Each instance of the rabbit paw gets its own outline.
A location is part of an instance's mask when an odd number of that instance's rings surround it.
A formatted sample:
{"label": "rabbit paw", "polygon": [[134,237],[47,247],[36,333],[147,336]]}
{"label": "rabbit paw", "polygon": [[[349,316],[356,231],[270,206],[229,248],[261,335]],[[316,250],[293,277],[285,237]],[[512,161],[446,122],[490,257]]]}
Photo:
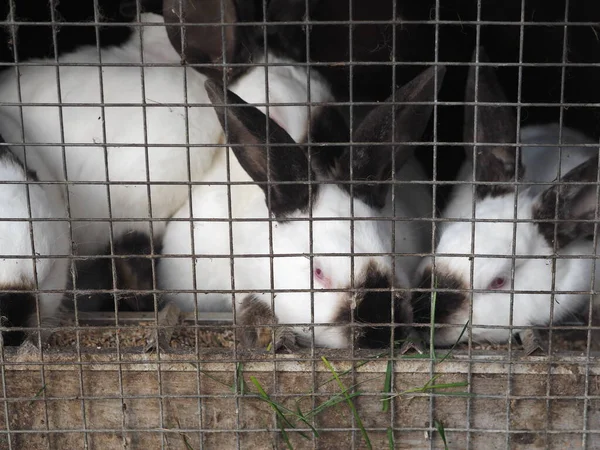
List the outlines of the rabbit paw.
{"label": "rabbit paw", "polygon": [[147,340],[144,350],[146,353],[159,351],[159,348],[161,352],[167,352],[171,350],[170,343],[174,331],[174,327],[180,322],[181,311],[175,303],[168,303],[158,314],[158,327],[153,328],[151,336]]}
{"label": "rabbit paw", "polygon": [[527,329],[519,332],[519,336],[521,340],[525,356],[531,356],[535,354],[543,354],[547,353],[547,349],[540,335],[538,330],[534,329]]}
{"label": "rabbit paw", "polygon": [[39,360],[41,356],[42,351],[39,345],[35,341],[33,336],[28,336],[24,341],[19,347],[17,351],[17,361],[22,362],[29,362]]}
{"label": "rabbit paw", "polygon": [[243,300],[238,316],[238,323],[242,326],[239,333],[241,346],[245,348],[259,348],[268,350],[293,352],[299,347],[297,336],[291,327],[277,325],[278,321],[269,306],[259,300],[256,296],[250,295]]}
{"label": "rabbit paw", "polygon": [[403,343],[400,347],[398,351],[400,355],[403,355],[409,351],[414,350],[420,354],[425,353],[425,349],[423,343],[423,341],[419,334],[416,330],[412,329],[408,334]]}

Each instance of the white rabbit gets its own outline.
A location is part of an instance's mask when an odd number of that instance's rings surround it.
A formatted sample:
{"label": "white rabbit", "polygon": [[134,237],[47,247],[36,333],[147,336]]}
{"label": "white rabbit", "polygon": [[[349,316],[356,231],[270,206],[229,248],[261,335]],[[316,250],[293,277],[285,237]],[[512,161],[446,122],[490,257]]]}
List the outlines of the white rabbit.
{"label": "white rabbit", "polygon": [[[58,316],[64,289],[69,272],[70,240],[62,187],[58,184],[38,184],[38,174],[46,180],[50,178],[42,162],[35,153],[27,154],[26,167],[5,144],[0,149],[0,261],[0,290],[13,291],[0,293],[0,311],[3,326],[14,327],[25,327],[38,326],[36,303],[40,305],[40,328],[51,326]],[[4,345],[17,345],[24,336],[22,331],[4,333]],[[27,344],[37,344],[37,332],[27,333]],[[51,333],[41,330],[42,342]]]}
{"label": "white rabbit", "polygon": [[[436,294],[435,323],[456,325],[435,328],[435,344],[451,345],[458,341],[464,326],[471,317],[472,336],[474,341],[506,342],[511,335],[531,326],[547,325],[551,319],[556,323],[577,311],[590,296],[565,292],[591,290],[592,259],[578,257],[594,254],[593,244],[586,238],[594,231],[591,223],[562,222],[557,225],[555,282],[553,295],[554,216],[558,193],[558,219],[578,220],[593,218],[597,202],[595,186],[560,186],[558,182],[597,181],[598,149],[591,140],[574,130],[563,128],[561,139],[558,124],[526,127],[521,132],[521,159],[517,161],[517,147],[506,145],[516,141],[517,115],[507,106],[479,106],[476,122],[478,135],[473,141],[474,107],[466,107],[465,122],[465,142],[481,142],[489,145],[475,147],[477,155],[475,170],[477,182],[494,182],[503,184],[458,185],[443,215],[448,221],[442,226],[435,252],[435,273],[433,283]],[[481,66],[479,70],[478,102],[507,103],[492,68]],[[431,293],[425,292],[413,296],[415,321],[428,322],[431,312]],[[425,258],[418,271],[423,289],[431,289],[433,265],[431,258]],[[458,176],[459,181],[473,182],[473,147],[467,146],[467,159]],[[475,66],[470,71],[467,86],[467,102],[473,102],[475,89]],[[467,292],[470,288],[471,260],[473,267],[473,294]],[[476,220],[491,220],[487,222],[476,221],[472,228],[473,202]],[[517,164],[520,184],[514,185]],[[459,341],[467,341],[469,333],[465,332]],[[515,214],[518,221],[533,220],[538,222],[520,222],[515,226]],[[511,295],[514,262],[514,295]],[[564,143],[559,159],[559,146]]]}
{"label": "white rabbit", "polygon": [[[348,347],[353,336],[349,324],[354,309],[354,322],[369,324],[359,331],[360,345],[374,346],[389,345],[392,309],[395,324],[411,323],[413,317],[404,289],[411,287],[411,275],[419,258],[397,256],[394,275],[392,258],[384,254],[393,251],[391,225],[392,206],[389,184],[370,184],[391,179],[394,146],[398,180],[425,180],[424,176],[414,164],[407,162],[412,153],[411,146],[389,144],[394,137],[396,143],[419,140],[430,116],[432,105],[397,105],[395,120],[390,103],[376,107],[354,133],[354,142],[372,143],[353,147],[353,179],[358,182],[350,196],[350,168],[349,147],[338,159],[333,173],[313,172],[308,163],[306,150],[293,141],[302,135],[293,131],[291,136],[273,121],[269,121],[269,141],[277,146],[266,151],[265,116],[256,109],[245,107],[245,101],[228,91],[227,104],[235,103],[241,106],[215,107],[222,123],[228,123],[230,150],[217,153],[215,163],[206,178],[214,182],[227,180],[226,162],[229,157],[231,186],[202,184],[194,188],[192,204],[184,206],[168,225],[163,244],[163,256],[159,269],[159,282],[181,309],[205,311],[230,308],[233,288],[236,307],[244,306],[244,299],[251,298],[271,307],[278,323],[292,326],[303,342],[312,342],[311,323],[314,327],[315,346]],[[397,185],[396,190],[396,218],[424,217],[424,222],[396,221],[396,253],[415,253],[426,251],[429,235],[427,219],[431,213],[431,200],[428,188],[423,185]],[[397,92],[396,101],[430,102],[434,97],[434,72],[432,67]],[[224,103],[222,88],[210,84],[208,93],[216,104]],[[310,174],[312,180],[330,182],[326,184],[312,184],[311,191],[305,182]],[[274,183],[267,189],[267,173]],[[399,289],[393,296],[389,290],[392,286]],[[442,79],[444,71],[440,67],[438,79]],[[194,291],[194,275],[199,292]],[[351,293],[353,278],[356,294]],[[280,291],[271,296],[271,288]],[[190,209],[194,222],[191,230]],[[351,261],[355,264],[352,278]],[[267,172],[267,157],[271,168]]]}
{"label": "white rabbit", "polygon": [[[189,194],[189,181],[204,180],[215,156],[216,146],[222,139],[222,130],[204,88],[206,76],[190,68],[179,66],[180,57],[170,42],[162,17],[154,14],[141,14],[141,22],[150,24],[140,28],[120,47],[101,48],[87,46],[60,57],[58,70],[46,60],[32,60],[37,66],[20,66],[19,71],[20,99],[16,71],[6,71],[0,78],[0,100],[4,103],[25,103],[22,109],[26,143],[43,144],[27,147],[28,152],[37,152],[51,170],[53,177],[77,183],[69,185],[68,191],[76,252],[92,255],[102,250],[109,241],[109,217],[116,219],[113,225],[115,237],[131,230],[149,233],[149,222],[152,217],[154,236],[160,236],[167,220],[183,205]],[[275,103],[300,97],[304,99],[309,81],[304,67],[275,66],[268,69],[270,82],[282,97],[269,100]],[[240,72],[236,87],[250,98],[265,90],[265,68],[260,66]],[[319,102],[330,99],[329,90],[315,72],[310,78],[312,101]],[[0,131],[10,143],[22,143],[21,126],[10,126],[5,119],[0,125]],[[3,104],[0,113],[20,123],[21,107]],[[288,108],[272,107],[270,112],[275,121],[287,120]],[[271,55],[269,62],[283,63],[291,61]],[[139,67],[141,62],[153,64],[143,68]],[[60,130],[64,130],[64,148]],[[102,63],[101,72],[96,65]],[[182,106],[186,101],[192,106]]]}

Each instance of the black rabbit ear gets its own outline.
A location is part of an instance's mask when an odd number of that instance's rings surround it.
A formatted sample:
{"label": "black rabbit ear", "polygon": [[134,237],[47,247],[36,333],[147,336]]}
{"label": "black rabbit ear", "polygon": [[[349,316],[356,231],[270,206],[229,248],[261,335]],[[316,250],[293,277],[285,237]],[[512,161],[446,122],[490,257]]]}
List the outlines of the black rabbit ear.
{"label": "black rabbit ear", "polygon": [[311,117],[310,132],[310,141],[313,145],[309,147],[311,154],[311,164],[318,172],[327,176],[332,174],[340,159],[344,153],[350,141],[350,130],[341,107],[333,105],[324,105],[317,108]]}
{"label": "black rabbit ear", "polygon": [[[569,172],[556,183],[541,194],[534,208],[533,218],[539,222],[538,226],[540,231],[550,246],[554,247],[556,230],[556,249],[561,248],[578,239],[593,236],[594,228],[594,223],[589,221],[594,220],[598,203],[597,187],[599,159],[597,154]],[[590,183],[588,184],[569,184],[571,183]],[[580,222],[585,219],[588,222]]]}
{"label": "black rabbit ear", "polygon": [[[267,205],[274,216],[278,219],[285,219],[285,216],[299,210],[305,210],[310,206],[309,186],[306,182],[310,176],[313,181],[315,176],[310,169],[305,150],[295,142],[283,128],[256,108],[250,106],[240,97],[228,90],[225,98],[223,87],[207,79],[205,84],[208,95],[214,107],[221,124],[228,134],[228,140],[237,159],[243,168],[265,193]],[[315,184],[312,189],[314,195],[317,189]],[[267,120],[269,125],[267,145]]]}
{"label": "black rabbit ear", "polygon": [[[254,28],[242,25],[243,21],[251,21],[255,19],[254,1],[219,0],[163,0],[163,14],[169,39],[173,46],[185,62],[199,65],[194,68],[212,78],[222,80],[224,67],[217,64],[246,63],[251,62],[253,46],[252,35]],[[244,67],[233,67],[229,66],[225,69],[228,80],[233,79],[241,73],[248,70]]]}
{"label": "black rabbit ear", "polygon": [[[358,144],[347,148],[341,158],[336,175],[342,181],[350,181],[350,170],[352,166],[352,180],[357,182],[351,191],[355,197],[376,208],[383,208],[389,188],[387,183],[371,184],[367,181],[386,181],[392,179],[392,172],[399,169],[413,154],[413,142],[419,141],[430,119],[435,97],[441,86],[446,67],[436,66],[429,68],[401,88],[382,105],[375,108],[368,114],[354,134],[353,141]],[[343,183],[342,187],[350,192],[350,183]],[[401,104],[410,102],[420,102],[420,104]],[[394,153],[395,167],[392,167]],[[437,86],[435,74],[437,70]]]}
{"label": "black rabbit ear", "polygon": [[[519,165],[518,175],[520,179],[524,172],[520,159],[517,162],[517,147],[502,145],[516,143],[517,118],[514,109],[507,105],[508,101],[496,76],[494,68],[487,66],[470,66],[465,97],[466,102],[471,103],[475,102],[475,94],[477,90],[477,102],[488,103],[495,103],[495,105],[477,105],[477,112],[474,105],[465,105],[464,139],[467,157],[472,160],[476,152],[476,181],[491,182],[506,182],[506,185],[490,185],[480,184],[476,186],[476,193],[479,198],[500,195],[514,191],[515,184],[508,184],[516,180],[516,166]],[[474,63],[478,52],[480,62],[490,62],[482,46],[478,47],[473,56]],[[490,143],[485,146],[472,146],[468,143]]]}

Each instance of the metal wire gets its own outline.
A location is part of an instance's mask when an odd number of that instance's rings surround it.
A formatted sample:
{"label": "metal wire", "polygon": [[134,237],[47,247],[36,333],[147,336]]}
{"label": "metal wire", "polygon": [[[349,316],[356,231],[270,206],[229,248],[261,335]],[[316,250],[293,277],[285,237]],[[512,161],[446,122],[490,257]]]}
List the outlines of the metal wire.
{"label": "metal wire", "polygon": [[[146,33],[161,23],[144,23],[145,1],[135,0],[135,17],[106,19],[107,0],[93,0],[94,17],[67,22],[74,30],[94,30],[97,62],[65,61],[60,32],[65,25],[58,2],[50,2],[48,21],[28,20],[11,0],[6,27],[13,47],[8,61],[0,61],[0,88],[13,70],[16,74],[17,101],[0,100],[0,113],[20,108],[21,136],[2,146],[25,146],[24,166],[35,170],[27,156],[51,146],[61,149],[61,172],[54,180],[0,180],[0,185],[26,185],[36,302],[48,293],[62,293],[74,302],[69,324],[46,324],[38,304],[36,333],[42,350],[39,359],[23,359],[16,349],[0,344],[1,419],[0,448],[23,448],[31,441],[48,448],[66,448],[65,444],[108,448],[112,433],[123,448],[240,448],[265,446],[267,441],[279,447],[322,448],[329,435],[339,447],[363,448],[370,434],[376,449],[404,442],[412,448],[440,448],[446,440],[461,448],[561,447],[599,448],[598,406],[600,377],[593,337],[600,332],[593,320],[596,274],[598,209],[576,222],[594,228],[589,254],[572,254],[559,249],[559,227],[574,220],[560,217],[561,201],[556,195],[554,219],[542,219],[554,225],[553,249],[535,253],[518,248],[518,231],[523,224],[539,225],[541,219],[520,216],[521,194],[526,188],[562,185],[566,127],[578,128],[568,109],[578,109],[595,118],[600,102],[595,94],[581,102],[570,91],[569,70],[600,71],[600,61],[570,56],[570,33],[577,29],[597,30],[598,22],[574,22],[572,2],[565,0],[561,18],[532,21],[527,2],[519,0],[519,20],[491,20],[481,0],[470,5],[469,20],[447,20],[442,0],[435,0],[427,18],[403,17],[404,7],[391,2],[386,21],[363,16],[361,0],[344,1],[337,17],[328,17],[318,2],[303,0],[304,15],[284,21],[269,21],[276,0],[256,2],[254,15],[230,24],[229,15],[239,4],[221,0],[213,22],[184,22],[184,4],[178,4],[181,48],[189,48],[189,26],[196,23],[220,36],[221,57],[199,63],[145,61]],[[385,350],[364,350],[353,336],[389,324],[379,319],[363,324],[355,307],[364,293],[365,273],[354,274],[364,259],[390,262],[391,286],[368,288],[371,293],[389,294],[392,325],[402,320],[394,303],[396,293],[409,297],[453,295],[467,300],[468,316],[462,344],[403,356],[394,347],[402,332],[393,327]],[[240,120],[225,101],[221,137],[213,142],[194,142],[192,109],[213,110],[213,104],[191,102],[196,72],[220,69],[223,94],[236,85],[227,70],[264,70],[264,102],[247,104],[247,108],[265,107],[266,181],[254,181],[238,173],[251,171],[230,150],[247,144],[231,142]],[[478,149],[501,145],[515,150],[518,159],[530,145],[518,141],[533,109],[558,111],[558,142],[542,145],[558,148],[559,173],[551,182],[521,180],[517,163],[514,182],[477,180]],[[389,70],[389,92],[394,98],[408,74],[432,66],[448,70],[441,88],[428,102],[394,101],[390,120],[391,142],[358,142],[357,135],[367,110],[375,109],[383,99],[361,90],[363,68]],[[319,164],[317,151],[348,147],[349,174],[337,181],[340,163],[328,175],[310,169],[306,180],[276,181],[277,156],[291,144],[277,142],[277,129],[270,120],[280,107],[301,108],[307,112],[306,137],[297,147],[305,149],[309,167]],[[292,324],[304,333],[304,347],[286,355],[275,348],[246,350],[237,342],[264,326],[273,345],[285,323],[242,324],[242,296],[257,295],[275,313],[286,293],[310,296],[310,310]],[[426,180],[360,178],[360,147],[382,152],[397,145],[412,146],[419,157],[430,151],[432,165]],[[71,255],[37,254],[35,230],[38,224],[65,222],[64,218],[35,217],[29,193],[54,187],[64,188]],[[74,228],[98,222],[98,218],[76,217],[71,204],[79,186],[95,186],[107,192],[107,253],[95,255],[78,254]],[[510,261],[509,323],[478,323],[477,296],[491,292],[477,279],[476,260]],[[231,193],[239,186],[265,188],[265,200],[270,212],[278,199],[279,187],[308,185],[308,208],[281,221],[273,215],[241,217]],[[447,192],[469,185],[474,199],[479,186],[512,187],[511,218],[478,218],[475,200],[467,217],[444,216]],[[512,337],[524,328],[513,310],[524,295],[549,297],[549,322],[530,324],[547,338],[547,348],[540,354],[525,357]],[[516,143],[481,142],[477,135],[479,110],[503,105],[516,108]],[[322,318],[322,295],[332,293],[348,300],[348,348],[328,349],[317,343],[337,323],[330,317]],[[100,108],[101,142],[74,142],[68,133],[63,107]],[[107,68],[139,68],[140,102],[105,103]],[[111,49],[102,45],[101,30],[124,29],[139,29],[139,62],[104,62]],[[142,142],[112,139],[106,108],[138,108],[144,121]],[[394,118],[405,106],[432,104],[431,123],[422,140],[398,142],[400,123]],[[348,107],[349,137],[341,142],[321,142],[312,138],[323,107]],[[181,111],[186,137],[178,143],[153,142],[148,117],[157,108]],[[152,101],[147,72],[179,68],[183,79],[183,103]],[[98,71],[100,102],[89,103],[64,90],[64,69],[92,67]],[[270,29],[275,26],[303,31],[301,44],[307,60],[274,62]],[[22,58],[19,51],[21,28],[51,26],[53,56],[40,59]],[[529,30],[561,30],[560,61],[532,59],[525,51]],[[147,331],[174,329],[173,348],[140,353],[140,341],[128,346],[127,332],[152,315]],[[299,78],[306,76],[306,100],[274,103],[276,86],[271,69],[291,66]],[[397,223],[415,224],[425,219],[431,224],[430,250],[407,254],[398,249]],[[398,216],[396,200],[405,185],[429,188],[431,218]],[[153,180],[151,152],[157,148],[174,153],[185,147],[185,176],[171,180]],[[111,179],[111,160],[120,146],[141,150],[144,180]],[[476,245],[476,225],[502,222],[511,225],[510,250],[483,252]],[[398,257],[430,258],[433,276],[427,286],[397,284]],[[364,62],[356,43],[362,26],[391,35],[388,59]],[[56,79],[57,102],[37,101],[22,85],[30,82],[21,73],[52,66]],[[522,261],[543,261],[551,266],[551,285],[546,291],[516,287],[516,275]],[[60,142],[49,142],[32,130],[25,117],[30,106],[58,110]],[[45,289],[38,278],[37,265],[60,257],[71,260],[71,287]],[[322,43],[315,37],[318,27],[347,27],[347,54],[340,48],[340,61],[320,61]],[[516,58],[497,62],[492,44],[486,50],[492,62],[483,62],[478,49],[490,42],[490,29],[514,28]],[[90,151],[103,149],[102,180],[85,180],[68,164],[69,151]],[[473,40],[474,60],[464,57],[449,59],[443,50],[445,27],[461,25]],[[493,66],[505,88],[517,84],[507,103],[478,101],[482,70]],[[226,169],[225,181],[201,179],[193,165],[194,151],[223,152]],[[390,185],[391,212],[364,216],[359,190],[365,186]],[[123,224],[149,231],[149,255],[121,254],[115,248]],[[470,249],[462,254],[435,251],[447,225],[461,223],[470,226]],[[161,229],[180,222],[188,223],[192,253],[173,253],[161,250]],[[147,197],[147,215],[121,214],[113,187],[143,187]],[[94,259],[110,263],[111,279],[93,288],[80,287],[76,264]],[[438,164],[450,148],[472,152],[472,180],[458,180]],[[542,99],[526,90],[530,68],[560,71],[560,87]],[[349,193],[348,217],[315,215],[326,186]],[[415,26],[432,28],[433,47],[403,59],[400,37]],[[308,286],[281,286],[278,263],[290,258],[307,259]],[[321,257],[349,261],[349,278],[318,286],[314,275]],[[227,191],[222,217],[205,217],[194,202],[200,187]],[[559,269],[570,261],[591,262],[590,285],[562,289]],[[166,217],[157,209],[152,187],[185,186],[185,196],[172,200],[174,211],[185,209],[184,217]],[[322,251],[317,230],[347,223],[349,251]],[[448,111],[474,106],[474,142],[465,142],[447,121]],[[191,285],[163,288],[159,270],[166,260],[186,262]],[[192,298],[193,309],[181,315],[177,326],[163,324],[159,309],[166,300],[185,294]],[[133,256],[150,264],[146,288],[122,286],[122,268]],[[456,289],[437,285],[437,277],[451,258],[469,258],[469,268]],[[241,248],[239,226],[258,223],[267,229],[268,251]],[[308,246],[278,246],[278,228],[307,222]],[[220,255],[203,246],[202,227],[220,223],[227,232],[227,250]],[[202,304],[207,294],[231,299],[232,311],[227,321],[211,321]],[[343,86],[331,86],[340,98],[321,102],[318,79],[339,68],[346,78]],[[566,319],[557,315],[560,294],[590,297],[583,311],[570,311]],[[81,310],[86,298],[99,295],[111,296],[110,315],[95,316]],[[365,244],[359,223],[392,227],[380,246]],[[268,262],[268,285],[248,286],[247,279],[259,276],[243,270],[251,259]],[[145,313],[120,310],[123,296],[152,296],[152,310]],[[406,324],[424,335],[463,328],[464,323],[436,323],[432,332],[429,320]],[[237,42],[232,55],[226,41],[241,28],[256,30],[255,42]],[[42,346],[44,332],[73,334],[72,344]],[[464,73],[475,67],[474,102],[464,102]],[[482,342],[479,333],[509,330],[507,345]],[[112,339],[105,349],[84,341],[91,329]],[[207,262],[226,262],[227,274],[199,273]],[[575,147],[600,149],[598,130],[582,129],[592,140]],[[237,50],[257,44],[253,61],[237,61]],[[0,311],[3,297],[23,292],[19,285],[1,283]],[[344,419],[323,412],[334,406],[351,408]],[[600,197],[600,175],[593,182],[571,181],[572,186],[591,186]],[[23,259],[21,255],[1,255],[2,263]],[[397,394],[382,412],[385,394]],[[577,347],[575,335],[585,334],[585,343]],[[563,349],[556,341],[564,337],[572,342]],[[212,281],[220,276],[228,281],[217,287]],[[24,219],[6,217],[4,223],[19,223]],[[397,153],[390,151],[392,167],[396,168]],[[508,71],[513,68],[517,74],[508,82]],[[22,324],[9,329],[30,331]]]}

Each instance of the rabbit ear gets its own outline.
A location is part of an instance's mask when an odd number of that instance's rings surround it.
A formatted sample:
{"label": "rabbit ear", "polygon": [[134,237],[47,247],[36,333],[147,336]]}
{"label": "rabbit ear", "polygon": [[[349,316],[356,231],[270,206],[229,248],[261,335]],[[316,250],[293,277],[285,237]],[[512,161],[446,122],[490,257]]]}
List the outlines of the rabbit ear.
{"label": "rabbit ear", "polygon": [[[227,90],[227,97],[224,96],[223,87],[207,79],[205,83],[208,94],[223,128],[228,132],[229,144],[235,144],[232,149],[240,164],[265,193],[267,204],[272,214],[279,219],[298,210],[306,210],[309,206],[309,186],[305,183],[289,183],[295,181],[307,181],[310,169],[305,151],[293,141],[289,134],[274,121],[268,118],[255,107],[251,107],[243,100],[231,91]],[[274,148],[267,144],[267,119],[269,124],[269,144],[275,144]],[[284,181],[290,184],[278,184]],[[317,187],[313,186],[313,195]],[[268,181],[274,182],[268,185]]]}
{"label": "rabbit ear", "polygon": [[[598,154],[568,172],[559,182],[558,182],[541,194],[533,210],[533,218],[539,222],[538,226],[541,233],[549,244],[554,248],[555,231],[556,227],[556,247],[561,248],[575,240],[593,235],[594,227],[593,222],[577,222],[583,220],[594,220],[598,203],[597,187],[598,171]],[[574,182],[578,183],[585,182],[591,184],[569,184]],[[558,218],[562,222],[555,222]]]}
{"label": "rabbit ear", "polygon": [[[358,144],[347,148],[340,160],[337,172],[337,178],[344,181],[350,181],[350,163],[352,159],[352,179],[359,182],[353,186],[353,196],[376,208],[383,208],[390,184],[370,184],[366,181],[384,181],[392,179],[392,171],[400,168],[414,152],[412,142],[420,140],[431,115],[434,98],[440,87],[445,73],[445,67],[437,67],[437,87],[435,83],[436,66],[432,66],[423,72],[407,84],[386,100],[385,104],[378,106],[368,114],[354,134],[353,141]],[[428,102],[425,104],[393,104],[393,102]],[[392,152],[394,152],[396,167],[392,168]],[[342,187],[350,192],[350,184],[346,183]],[[382,143],[389,145],[376,145]]]}
{"label": "rabbit ear", "polygon": [[[169,39],[173,46],[185,62],[195,64],[245,63],[251,61],[253,44],[251,34],[255,32],[252,27],[240,26],[239,22],[254,20],[254,2],[250,1],[220,0],[163,0],[163,14]],[[216,66],[194,67],[199,71],[210,77],[222,80],[223,67]],[[228,66],[226,70],[228,79],[233,79],[248,68]]]}
{"label": "rabbit ear", "polygon": [[[468,104],[475,102],[475,92],[477,88],[477,102],[490,103],[501,103],[505,105],[478,105],[476,115],[474,105],[465,105],[464,139],[467,157],[472,160],[476,148],[476,181],[493,182],[510,182],[515,180],[517,150],[515,146],[506,146],[502,144],[516,143],[516,133],[517,123],[515,111],[506,104],[508,101],[500,85],[493,68],[489,66],[471,66],[469,70],[465,100]],[[476,193],[479,198],[501,195],[514,190],[514,185],[485,185],[481,184],[476,186]],[[473,55],[473,63],[478,50],[480,62],[490,62],[482,46],[478,48]],[[490,143],[490,146],[472,146],[468,144],[473,142]],[[519,178],[523,175],[524,169],[519,159]],[[477,129],[475,134],[474,130],[475,124]]]}
{"label": "rabbit ear", "polygon": [[340,107],[332,105],[325,105],[320,107],[311,118],[310,131],[310,142],[314,144],[329,144],[324,146],[314,145],[310,147],[312,165],[318,173],[331,174],[338,163],[350,141],[350,129]]}

